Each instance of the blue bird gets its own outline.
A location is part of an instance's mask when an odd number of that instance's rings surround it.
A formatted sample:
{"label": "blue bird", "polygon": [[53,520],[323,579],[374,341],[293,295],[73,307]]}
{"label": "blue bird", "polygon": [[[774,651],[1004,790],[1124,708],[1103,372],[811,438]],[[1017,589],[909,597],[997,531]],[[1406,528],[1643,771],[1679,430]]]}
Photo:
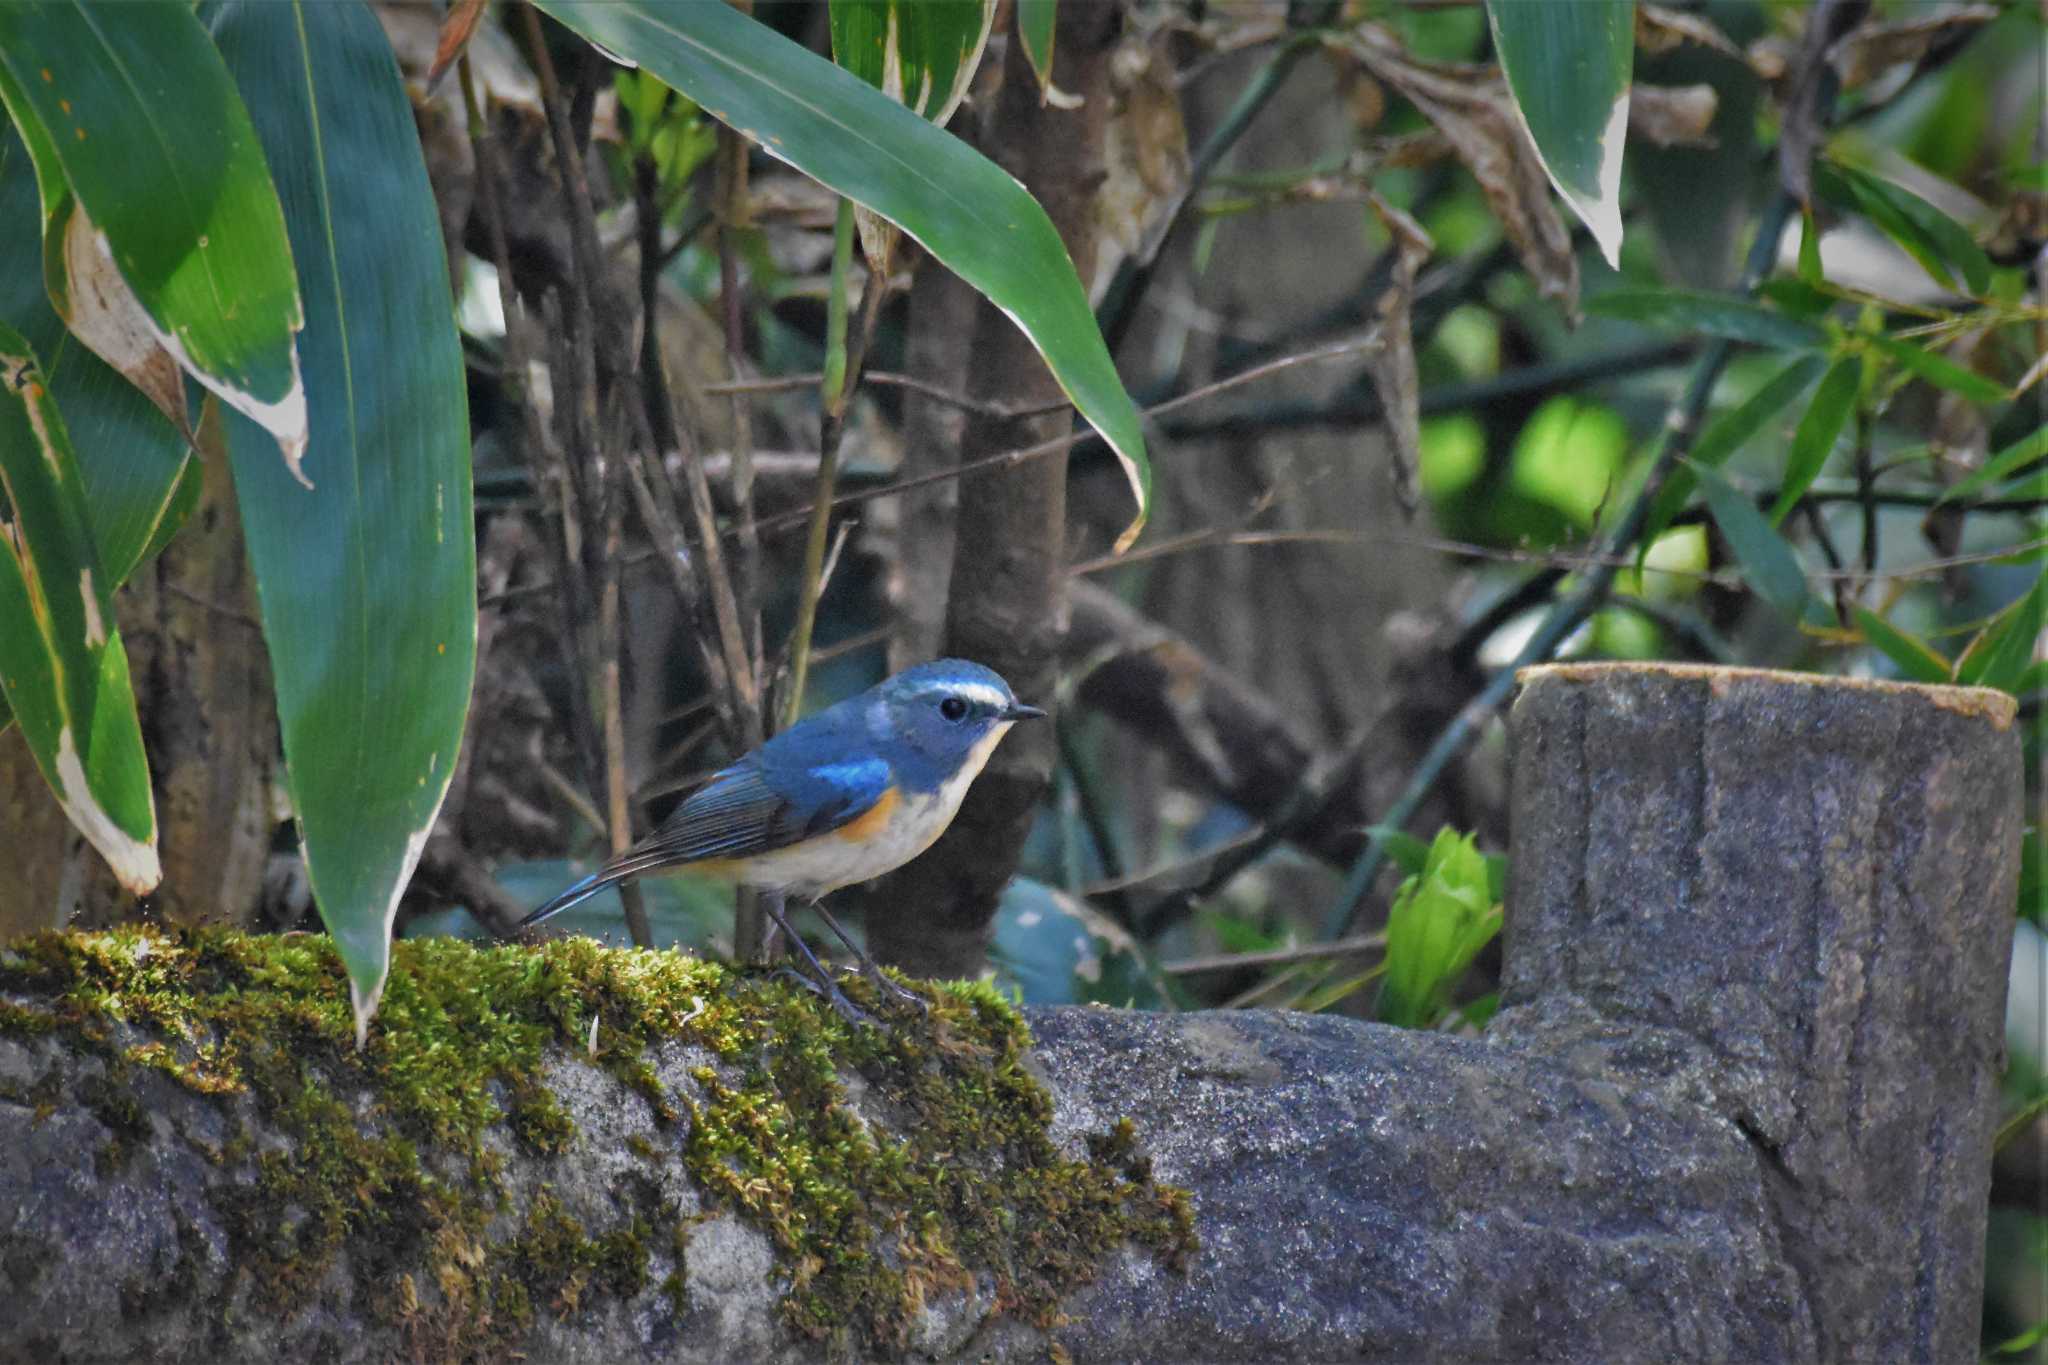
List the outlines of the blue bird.
{"label": "blue bird", "polygon": [[946,659],[913,667],[803,720],[715,774],[648,837],[533,911],[521,924],[534,925],[615,884],[650,873],[683,869],[723,877],[765,893],[762,904],[823,982],[833,1005],[845,1014],[853,1009],[784,917],[781,902],[786,894],[809,900],[878,986],[915,1001],[915,997],[889,981],[817,901],[831,891],[880,876],[915,858],[939,838],[957,813],[966,791],[1014,722],[1046,713],[1018,701],[1008,683],[992,669],[964,660]]}

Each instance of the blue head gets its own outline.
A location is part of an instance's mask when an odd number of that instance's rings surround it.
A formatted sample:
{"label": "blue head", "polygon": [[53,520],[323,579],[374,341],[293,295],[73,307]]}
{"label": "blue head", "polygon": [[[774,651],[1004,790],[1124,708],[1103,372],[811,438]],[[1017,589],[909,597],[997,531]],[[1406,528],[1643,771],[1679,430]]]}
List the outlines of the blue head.
{"label": "blue head", "polygon": [[1017,720],[1043,716],[1043,710],[1019,702],[1007,682],[992,669],[964,660],[944,659],[912,667],[887,679],[854,701],[863,711],[867,731],[890,761],[898,780],[913,791],[931,791],[957,780],[963,785],[978,773],[997,743]]}

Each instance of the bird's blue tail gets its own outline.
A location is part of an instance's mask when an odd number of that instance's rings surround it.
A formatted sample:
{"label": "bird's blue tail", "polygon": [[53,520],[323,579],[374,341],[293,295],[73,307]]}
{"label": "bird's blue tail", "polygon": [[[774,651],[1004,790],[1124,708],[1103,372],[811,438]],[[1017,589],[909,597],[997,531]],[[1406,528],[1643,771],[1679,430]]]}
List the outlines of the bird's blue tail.
{"label": "bird's blue tail", "polygon": [[581,902],[623,879],[615,873],[608,870],[601,870],[572,884],[521,920],[519,926],[523,928],[535,925]]}

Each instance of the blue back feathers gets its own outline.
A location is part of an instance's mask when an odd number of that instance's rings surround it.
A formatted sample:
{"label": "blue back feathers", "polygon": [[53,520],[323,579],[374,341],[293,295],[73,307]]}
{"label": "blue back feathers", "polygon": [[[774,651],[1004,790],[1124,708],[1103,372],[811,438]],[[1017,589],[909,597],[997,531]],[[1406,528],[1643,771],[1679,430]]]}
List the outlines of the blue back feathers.
{"label": "blue back feathers", "polygon": [[[975,745],[1018,704],[1007,682],[993,670],[965,660],[944,659],[908,668],[865,691],[806,718],[740,762],[757,761],[774,786],[825,802],[835,793],[866,792],[860,810],[879,797],[891,776],[909,795],[931,792],[953,775]],[[845,820],[860,814],[857,809],[846,812]],[[871,764],[881,759],[882,772]]]}
{"label": "blue back feathers", "polygon": [[895,784],[907,795],[930,793],[956,772],[972,749],[1017,703],[1002,676],[970,661],[943,660],[914,667],[802,720],[714,776],[626,858],[643,853],[662,863],[754,855],[824,834],[864,814]]}

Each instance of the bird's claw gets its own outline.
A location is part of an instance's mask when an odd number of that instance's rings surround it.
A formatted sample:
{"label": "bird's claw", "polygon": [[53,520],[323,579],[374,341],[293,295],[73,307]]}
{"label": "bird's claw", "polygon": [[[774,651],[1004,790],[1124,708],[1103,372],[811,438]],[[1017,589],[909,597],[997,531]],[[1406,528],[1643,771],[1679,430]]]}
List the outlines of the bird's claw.
{"label": "bird's claw", "polygon": [[864,965],[864,973],[880,994],[886,997],[893,996],[898,1002],[914,1008],[920,1015],[929,1015],[930,1003],[925,997],[890,978],[878,967],[870,962]]}
{"label": "bird's claw", "polygon": [[846,1022],[853,1025],[872,1024],[874,1019],[854,1003],[831,981],[820,982],[792,967],[784,966],[775,970],[773,977],[789,979],[826,1003]]}

